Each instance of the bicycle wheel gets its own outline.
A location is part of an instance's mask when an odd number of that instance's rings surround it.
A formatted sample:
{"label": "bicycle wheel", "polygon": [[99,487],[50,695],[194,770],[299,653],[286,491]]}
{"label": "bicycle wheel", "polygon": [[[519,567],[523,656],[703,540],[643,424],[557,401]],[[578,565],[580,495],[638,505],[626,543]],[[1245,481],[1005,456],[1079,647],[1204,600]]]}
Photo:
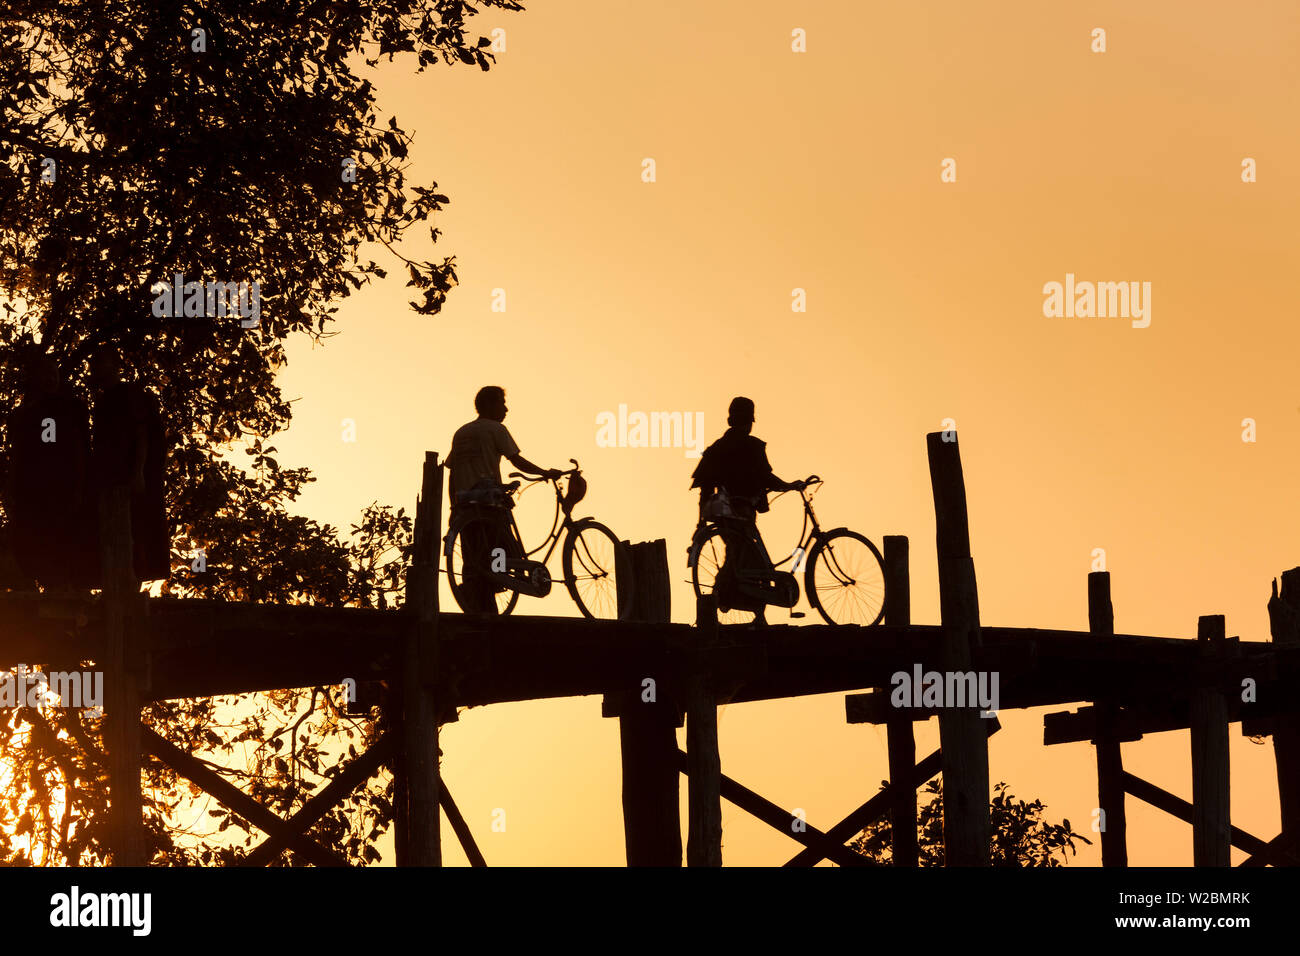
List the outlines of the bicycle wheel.
{"label": "bicycle wheel", "polygon": [[[492,595],[498,617],[509,615],[517,602],[519,595],[517,591],[508,588],[492,593],[494,583],[480,582],[476,586],[472,579],[473,571],[466,568],[466,544],[470,542],[470,552],[485,554],[484,561],[489,561],[493,543],[498,547],[504,546],[503,538],[507,537],[496,523],[475,515],[454,526],[445,548],[446,569],[453,596],[463,611],[483,613],[488,610],[483,604],[488,593]],[[465,577],[469,572],[472,581],[467,589]],[[507,553],[517,549],[510,546]]]}
{"label": "bicycle wheel", "polygon": [[619,612],[615,563],[619,543],[613,532],[601,523],[589,518],[576,521],[566,537],[562,553],[562,568],[565,584],[573,600],[587,619],[618,620]]}
{"label": "bicycle wheel", "polygon": [[[692,582],[696,598],[715,593],[718,574],[726,561],[727,551],[726,539],[722,529],[715,525],[707,525],[697,531],[688,554],[688,564],[692,569]],[[720,602],[718,608],[718,621],[723,624],[746,624],[754,622],[758,615],[755,611],[726,608]]]}
{"label": "bicycle wheel", "polygon": [[884,578],[883,559],[874,545],[864,535],[842,528],[821,535],[809,557],[805,575],[805,593],[810,603],[828,623],[870,626],[879,623],[884,613]]}

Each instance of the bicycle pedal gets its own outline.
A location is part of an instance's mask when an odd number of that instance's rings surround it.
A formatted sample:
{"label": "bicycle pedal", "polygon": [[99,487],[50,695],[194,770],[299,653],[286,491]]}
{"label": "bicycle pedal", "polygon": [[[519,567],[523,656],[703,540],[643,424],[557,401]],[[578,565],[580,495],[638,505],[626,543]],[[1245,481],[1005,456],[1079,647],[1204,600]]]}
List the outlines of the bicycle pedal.
{"label": "bicycle pedal", "polygon": [[793,619],[801,619],[806,616],[805,612],[801,612],[791,611],[789,616]]}

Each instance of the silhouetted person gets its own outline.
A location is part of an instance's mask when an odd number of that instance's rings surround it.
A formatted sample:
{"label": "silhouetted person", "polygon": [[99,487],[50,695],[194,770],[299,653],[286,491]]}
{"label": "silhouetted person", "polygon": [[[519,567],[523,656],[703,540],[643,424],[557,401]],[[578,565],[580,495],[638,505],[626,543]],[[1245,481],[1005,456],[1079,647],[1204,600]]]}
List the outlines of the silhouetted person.
{"label": "silhouetted person", "polygon": [[[753,537],[757,539],[756,514],[768,511],[767,495],[769,491],[800,490],[807,486],[805,481],[786,482],[775,475],[767,457],[765,443],[751,434],[755,416],[755,405],[749,398],[737,397],[730,403],[728,413],[728,430],[705,450],[692,476],[692,488],[700,488],[700,508],[702,518],[711,511],[710,505],[726,505],[712,510],[715,517],[725,516],[753,528]],[[766,556],[747,533],[725,533],[735,528],[724,520],[722,524],[727,545],[723,565],[718,571],[716,584],[720,609],[746,606],[747,602],[739,596],[734,580],[735,568],[767,563]],[[762,607],[756,609],[756,621],[765,621]]]}
{"label": "silhouetted person", "polygon": [[126,484],[130,489],[131,523],[134,572],[140,581],[166,579],[171,573],[171,526],[166,514],[165,475],[168,446],[159,403],[156,397],[140,383],[123,382],[116,355],[104,349],[92,360],[92,381],[97,395],[94,412],[94,474],[100,489],[116,484]]}
{"label": "silhouetted person", "polygon": [[738,517],[752,517],[768,510],[766,495],[769,491],[799,490],[806,486],[805,481],[785,482],[775,475],[768,461],[765,443],[751,434],[755,416],[755,405],[749,398],[737,397],[730,404],[728,414],[728,430],[705,450],[692,476],[692,487],[701,489],[701,508],[721,490],[725,490]]}
{"label": "silhouetted person", "polygon": [[27,580],[36,580],[43,589],[63,589],[93,586],[94,567],[98,564],[94,490],[90,480],[90,431],[86,405],[61,377],[54,359],[42,351],[29,353],[24,394],[6,422],[10,451],[10,471],[5,503],[9,524],[9,540],[17,566]]}
{"label": "silhouetted person", "polygon": [[[479,417],[456,430],[446,462],[449,473],[449,496],[451,504],[451,520],[470,510],[489,520],[474,523],[462,537],[463,559],[466,569],[474,568],[486,571],[491,568],[491,552],[496,547],[506,547],[509,524],[503,515],[513,504],[503,489],[499,461],[504,457],[522,473],[554,479],[563,474],[558,470],[541,468],[523,457],[503,421],[508,411],[504,389],[498,386],[485,386],[475,395],[474,404]],[[461,589],[466,598],[466,609],[496,614],[495,586],[489,581],[466,571]]]}

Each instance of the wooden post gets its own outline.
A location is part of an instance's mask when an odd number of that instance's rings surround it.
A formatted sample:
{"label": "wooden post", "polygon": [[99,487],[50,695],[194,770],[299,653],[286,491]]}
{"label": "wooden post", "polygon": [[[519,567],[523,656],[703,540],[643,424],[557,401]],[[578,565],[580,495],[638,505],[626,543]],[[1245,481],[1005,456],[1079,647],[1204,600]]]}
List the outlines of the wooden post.
{"label": "wooden post", "polygon": [[[1276,762],[1283,843],[1292,846],[1300,843],[1300,714],[1287,714],[1277,717],[1274,725],[1273,742]],[[1272,642],[1281,646],[1300,646],[1300,566],[1282,573],[1280,595],[1276,578],[1272,583],[1272,595],[1268,604]],[[1288,683],[1291,699],[1300,696],[1300,675],[1285,671],[1280,676]]]}
{"label": "wooden post", "polygon": [[[618,706],[622,771],[622,798],[627,866],[682,866],[676,709],[668,679],[666,655],[646,663],[642,673],[634,674],[615,697]],[[621,603],[618,619],[667,624],[671,619],[670,578],[665,540],[633,544],[621,543],[623,561],[617,572]]]}
{"label": "wooden post", "polygon": [[[1196,688],[1191,699],[1191,722],[1194,865],[1200,867],[1226,867],[1230,865],[1230,769],[1228,743],[1228,716],[1224,693],[1215,686]],[[1198,637],[1207,658],[1218,656],[1223,650],[1225,638],[1225,618],[1221,615],[1199,617]]]}
{"label": "wooden post", "polygon": [[[910,626],[909,539],[905,536],[887,535],[884,539],[885,611],[884,624]],[[918,865],[917,824],[917,804],[915,787],[895,786],[892,791],[891,807],[892,861],[894,866],[914,867]],[[891,783],[909,782],[916,764],[913,720],[909,711],[892,712],[887,723],[888,771]]]}
{"label": "wooden post", "polygon": [[[1124,775],[1120,742],[1114,731],[1119,709],[1112,701],[1096,701],[1098,732],[1095,740],[1098,782],[1098,803],[1103,815],[1101,821],[1102,867],[1127,867],[1126,822]],[[1113,638],[1114,632],[1113,604],[1111,600],[1109,571],[1094,571],[1088,575],[1088,612],[1090,633]]]}
{"label": "wooden post", "polygon": [[[396,748],[390,766],[393,776],[393,802],[394,866],[404,867],[409,865],[410,830],[407,816],[409,803],[403,748]],[[398,738],[404,741],[402,691],[401,686],[391,689],[385,705],[390,727],[395,731]]]}
{"label": "wooden post", "polygon": [[705,670],[709,661],[708,650],[716,644],[718,633],[716,599],[712,594],[697,597],[696,620],[699,645],[689,662],[685,682],[687,716],[688,790],[688,828],[687,861],[689,866],[721,866],[721,774],[717,732],[717,712],[713,684]]}
{"label": "wooden post", "polygon": [[405,817],[406,844],[402,862],[412,866],[441,866],[439,799],[439,731],[434,696],[437,661],[438,593],[437,558],[441,529],[442,473],[436,452],[426,452],[421,494],[417,501],[412,568],[408,569],[407,598],[411,621],[404,648],[402,744],[403,755],[399,763],[404,775],[407,805]]}
{"label": "wooden post", "polygon": [[[980,646],[978,602],[975,575],[971,556],[965,490],[956,433],[938,432],[926,435],[936,516],[936,530],[943,639],[940,658],[944,673],[971,672],[972,651]],[[941,710],[939,718],[943,772],[945,866],[988,866],[990,862],[990,827],[987,734],[977,707]],[[944,441],[945,434],[951,434],[951,441]]]}
{"label": "wooden post", "polygon": [[142,814],[141,779],[142,760],[139,635],[132,635],[132,629],[139,626],[139,580],[135,577],[129,485],[116,483],[101,490],[99,515],[105,634],[104,676],[105,740],[108,752],[110,807],[110,852],[113,866],[141,866],[148,863]]}

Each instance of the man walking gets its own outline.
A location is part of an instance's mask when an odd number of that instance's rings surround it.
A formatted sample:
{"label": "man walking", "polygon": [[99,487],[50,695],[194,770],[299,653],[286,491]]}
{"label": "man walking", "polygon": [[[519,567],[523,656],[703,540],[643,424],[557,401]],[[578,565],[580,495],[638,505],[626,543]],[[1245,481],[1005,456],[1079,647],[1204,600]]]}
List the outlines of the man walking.
{"label": "man walking", "polygon": [[462,587],[468,606],[463,609],[496,614],[495,586],[488,578],[471,573],[475,569],[485,572],[490,568],[493,549],[508,546],[508,523],[505,519],[505,510],[514,505],[502,488],[500,461],[505,458],[522,473],[552,479],[561,476],[560,470],[541,468],[522,456],[516,443],[503,423],[508,411],[504,389],[498,386],[485,386],[475,395],[474,404],[479,417],[456,429],[447,459],[452,522],[468,510],[487,520],[474,522],[463,536],[465,578]]}

